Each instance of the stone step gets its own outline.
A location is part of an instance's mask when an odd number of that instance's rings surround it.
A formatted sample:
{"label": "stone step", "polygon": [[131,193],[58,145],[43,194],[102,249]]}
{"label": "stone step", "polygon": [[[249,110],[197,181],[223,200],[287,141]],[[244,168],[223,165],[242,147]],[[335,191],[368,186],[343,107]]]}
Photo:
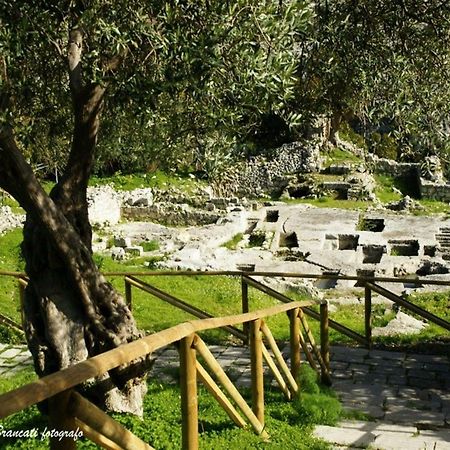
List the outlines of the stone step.
{"label": "stone step", "polygon": [[435,237],[437,240],[442,239],[450,239],[450,233],[437,233],[436,232]]}

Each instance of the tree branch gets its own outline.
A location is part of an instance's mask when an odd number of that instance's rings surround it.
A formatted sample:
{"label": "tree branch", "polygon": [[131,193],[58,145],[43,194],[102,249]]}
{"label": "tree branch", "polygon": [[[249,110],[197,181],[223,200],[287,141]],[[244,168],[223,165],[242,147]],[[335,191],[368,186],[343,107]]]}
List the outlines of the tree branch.
{"label": "tree branch", "polygon": [[68,52],[67,56],[69,69],[69,75],[70,87],[74,95],[78,95],[82,89],[81,64],[82,44],[83,36],[81,30],[78,28],[73,28],[69,33]]}

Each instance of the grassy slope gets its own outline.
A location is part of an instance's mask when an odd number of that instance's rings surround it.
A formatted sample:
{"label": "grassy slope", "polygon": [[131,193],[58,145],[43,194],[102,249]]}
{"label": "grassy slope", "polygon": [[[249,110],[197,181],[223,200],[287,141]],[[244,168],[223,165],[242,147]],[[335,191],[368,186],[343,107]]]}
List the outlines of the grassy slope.
{"label": "grassy slope", "polygon": [[[23,261],[20,256],[20,244],[22,240],[22,229],[16,229],[0,236],[0,269],[6,271],[23,271],[24,265]],[[19,303],[19,299],[17,282],[13,277],[0,276],[0,296],[1,312],[16,321],[20,321]]]}

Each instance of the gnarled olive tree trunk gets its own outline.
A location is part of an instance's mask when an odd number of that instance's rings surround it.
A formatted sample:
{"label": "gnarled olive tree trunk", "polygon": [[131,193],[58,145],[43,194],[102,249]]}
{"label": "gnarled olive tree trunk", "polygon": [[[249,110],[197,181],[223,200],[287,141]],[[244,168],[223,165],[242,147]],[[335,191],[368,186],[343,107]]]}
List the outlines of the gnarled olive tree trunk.
{"label": "gnarled olive tree trunk", "polygon": [[[106,86],[82,83],[80,65],[82,42],[82,34],[75,29],[70,36],[68,49],[70,84],[72,94],[74,115],[74,128],[71,151],[65,171],[59,182],[47,196],[18,148],[12,128],[6,126],[0,127],[0,186],[17,199],[27,214],[22,247],[29,283],[25,291],[24,312],[24,327],[37,374],[42,376],[72,365],[85,359],[141,337],[133,317],[123,299],[104,278],[93,261],[91,247],[91,229],[88,219],[86,194],[88,182],[94,160],[94,151],[99,124],[99,118]],[[111,371],[91,386],[85,386],[86,394],[98,404],[109,410],[130,412],[141,415],[146,386],[144,376],[149,358],[144,358],[127,367]]]}

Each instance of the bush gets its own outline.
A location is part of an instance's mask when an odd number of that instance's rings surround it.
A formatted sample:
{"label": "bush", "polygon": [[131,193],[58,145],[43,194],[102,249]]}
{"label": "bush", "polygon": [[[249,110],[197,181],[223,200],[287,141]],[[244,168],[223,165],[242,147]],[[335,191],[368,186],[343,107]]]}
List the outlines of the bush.
{"label": "bush", "polygon": [[25,338],[23,334],[16,330],[3,324],[0,324],[0,342],[4,344],[24,344],[25,342]]}
{"label": "bush", "polygon": [[394,139],[387,134],[381,134],[376,132],[371,135],[371,147],[373,151],[378,157],[387,159],[396,160],[398,156],[398,147]]}
{"label": "bush", "polygon": [[298,379],[298,383],[300,387],[300,391],[303,393],[314,394],[318,394],[320,391],[318,376],[316,372],[309,366],[303,364],[300,368]]}
{"label": "bush", "polygon": [[326,387],[319,384],[316,372],[308,366],[303,365],[300,370],[300,374],[298,379],[299,385],[299,393],[294,401],[293,405],[297,412],[300,422],[304,424],[314,424],[335,425],[342,416],[342,407],[339,401],[334,395],[333,391]]}
{"label": "bush", "polygon": [[338,132],[340,138],[348,142],[350,142],[362,149],[367,149],[367,144],[365,138],[353,129],[348,122],[342,122],[339,128]]}
{"label": "bush", "polygon": [[146,252],[149,252],[159,250],[159,246],[160,248],[158,241],[154,240],[149,240],[151,241],[143,241],[138,244],[144,248],[142,249]]}

